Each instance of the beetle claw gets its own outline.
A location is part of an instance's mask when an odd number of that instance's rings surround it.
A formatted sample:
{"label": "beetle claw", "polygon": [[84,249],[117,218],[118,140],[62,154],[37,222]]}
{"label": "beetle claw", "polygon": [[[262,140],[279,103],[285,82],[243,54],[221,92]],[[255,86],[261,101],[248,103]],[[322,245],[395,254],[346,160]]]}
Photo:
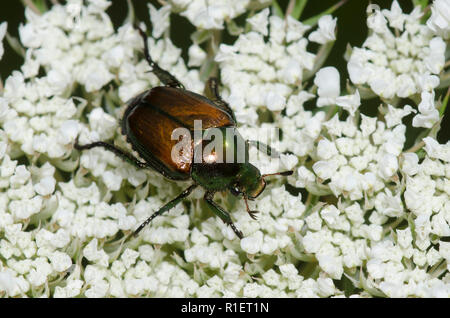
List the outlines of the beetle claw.
{"label": "beetle claw", "polygon": [[260,212],[256,210],[251,210],[253,211],[247,211],[250,216],[253,220],[257,220],[257,218],[256,214]]}
{"label": "beetle claw", "polygon": [[77,135],[77,136],[74,143],[73,147],[78,150],[82,149],[81,148],[81,146],[79,144],[79,135]]}

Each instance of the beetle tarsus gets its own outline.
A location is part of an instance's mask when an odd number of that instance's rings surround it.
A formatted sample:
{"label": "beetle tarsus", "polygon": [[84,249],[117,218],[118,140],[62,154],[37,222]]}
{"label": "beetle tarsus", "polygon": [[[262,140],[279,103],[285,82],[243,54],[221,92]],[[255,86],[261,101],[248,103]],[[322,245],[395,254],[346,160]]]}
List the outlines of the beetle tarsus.
{"label": "beetle tarsus", "polygon": [[232,223],[228,223],[228,224],[232,229],[235,233],[239,239],[243,239],[243,237],[244,237],[242,232],[236,228],[237,227],[233,224],[235,223],[230,222]]}

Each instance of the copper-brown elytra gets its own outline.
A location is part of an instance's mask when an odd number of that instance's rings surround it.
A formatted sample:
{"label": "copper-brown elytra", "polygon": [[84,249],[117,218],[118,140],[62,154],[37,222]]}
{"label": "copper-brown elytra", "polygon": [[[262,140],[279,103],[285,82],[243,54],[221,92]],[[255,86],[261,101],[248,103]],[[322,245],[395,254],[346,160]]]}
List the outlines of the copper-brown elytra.
{"label": "copper-brown elytra", "polygon": [[[101,147],[113,152],[120,157],[140,168],[152,168],[167,178],[173,180],[192,180],[192,184],[179,195],[155,212],[135,230],[134,234],[138,233],[157,216],[174,207],[186,197],[199,185],[205,189],[204,200],[214,213],[230,226],[239,238],[243,238],[242,232],[237,229],[232,220],[230,214],[213,200],[214,194],[219,191],[229,190],[235,196],[243,195],[246,205],[247,211],[254,220],[256,211],[250,211],[247,201],[258,197],[265,188],[265,177],[272,175],[291,175],[292,171],[261,175],[260,170],[248,162],[248,148],[252,145],[274,157],[279,156],[277,152],[265,145],[256,141],[243,140],[236,128],[236,120],[232,108],[219,96],[217,79],[210,77],[205,88],[205,96],[189,91],[171,74],[160,67],[152,59],[149,53],[146,34],[137,26],[144,43],[144,55],[153,72],[164,85],[143,92],[129,102],[121,121],[121,131],[134,151],[138,153],[140,158],[109,143],[101,141],[79,146],[77,138],[74,147],[79,150]],[[207,129],[216,128],[225,136],[232,134],[234,143],[229,143],[227,138],[223,138],[223,152],[233,151],[235,161],[216,160],[216,154],[213,150],[206,158],[204,152],[199,161],[193,160],[197,151],[204,151],[203,138],[195,146],[192,142],[186,152],[190,154],[190,158],[187,162],[172,157],[173,147],[181,140],[173,140],[172,136],[173,130],[182,127],[194,134],[194,122],[197,120],[201,121],[202,126],[201,137]],[[244,153],[244,160],[236,160],[240,148]],[[237,147],[243,143],[244,147]]]}

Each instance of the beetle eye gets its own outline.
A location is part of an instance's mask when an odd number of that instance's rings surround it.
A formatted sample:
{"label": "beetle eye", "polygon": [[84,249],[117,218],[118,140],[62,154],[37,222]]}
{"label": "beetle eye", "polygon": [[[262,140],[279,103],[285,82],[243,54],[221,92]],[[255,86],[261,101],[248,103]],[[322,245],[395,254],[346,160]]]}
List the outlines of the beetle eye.
{"label": "beetle eye", "polygon": [[237,196],[241,194],[241,192],[237,186],[235,186],[237,185],[233,186],[230,188],[230,192],[234,195]]}

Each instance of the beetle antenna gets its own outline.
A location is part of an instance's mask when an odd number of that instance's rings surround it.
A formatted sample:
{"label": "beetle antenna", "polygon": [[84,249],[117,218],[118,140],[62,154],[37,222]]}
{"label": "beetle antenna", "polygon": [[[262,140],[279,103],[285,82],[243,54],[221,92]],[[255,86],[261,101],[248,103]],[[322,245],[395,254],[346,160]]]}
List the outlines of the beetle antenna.
{"label": "beetle antenna", "polygon": [[274,173],[268,174],[263,174],[262,177],[263,179],[268,176],[278,175],[285,176],[289,176],[293,174],[293,172],[291,169],[290,171],[286,171]]}

